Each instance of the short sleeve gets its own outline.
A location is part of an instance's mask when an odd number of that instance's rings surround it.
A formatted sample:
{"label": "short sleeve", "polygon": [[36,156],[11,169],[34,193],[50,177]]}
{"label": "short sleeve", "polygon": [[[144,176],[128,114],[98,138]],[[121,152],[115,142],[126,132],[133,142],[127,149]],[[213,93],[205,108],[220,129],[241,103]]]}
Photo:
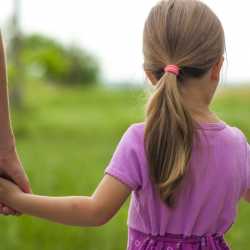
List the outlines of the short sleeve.
{"label": "short sleeve", "polygon": [[108,174],[116,178],[123,183],[133,190],[138,190],[141,185],[141,181],[140,164],[138,152],[138,146],[139,146],[136,134],[135,135],[134,131],[132,124],[125,132],[117,145],[112,157],[110,161],[104,171],[105,174]]}

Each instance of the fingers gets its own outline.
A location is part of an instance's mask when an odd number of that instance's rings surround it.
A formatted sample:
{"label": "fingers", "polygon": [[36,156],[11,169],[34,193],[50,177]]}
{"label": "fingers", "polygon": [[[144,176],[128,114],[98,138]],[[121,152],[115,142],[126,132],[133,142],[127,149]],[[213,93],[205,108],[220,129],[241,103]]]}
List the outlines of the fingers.
{"label": "fingers", "polygon": [[23,168],[19,166],[14,166],[16,167],[12,167],[8,169],[7,168],[7,173],[11,178],[23,191],[27,193],[31,193],[31,190],[29,180]]}
{"label": "fingers", "polygon": [[2,214],[6,216],[10,215],[19,216],[22,214],[17,211],[5,206],[4,204],[0,203],[0,214]]}
{"label": "fingers", "polygon": [[11,177],[15,180],[14,181],[24,192],[29,193],[31,192],[30,184],[28,178],[23,169],[20,169],[19,175],[18,173],[15,178],[15,176]]}
{"label": "fingers", "polygon": [[5,153],[0,166],[0,172],[2,172],[2,175],[15,182],[24,192],[29,193],[31,192],[30,184],[27,176],[22,166],[22,164],[17,153],[14,146],[13,148],[12,148],[12,149]]}
{"label": "fingers", "polygon": [[3,207],[3,213],[4,215],[8,215],[12,214],[12,213],[11,209],[7,207]]}

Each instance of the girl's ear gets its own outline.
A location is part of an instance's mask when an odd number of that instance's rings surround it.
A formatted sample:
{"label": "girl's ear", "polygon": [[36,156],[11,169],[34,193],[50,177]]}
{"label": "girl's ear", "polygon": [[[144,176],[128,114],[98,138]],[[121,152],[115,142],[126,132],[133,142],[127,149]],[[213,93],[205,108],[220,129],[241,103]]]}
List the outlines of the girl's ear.
{"label": "girl's ear", "polygon": [[211,80],[218,81],[219,81],[220,77],[220,72],[223,65],[224,60],[224,56],[222,56],[218,62],[212,67],[211,76]]}

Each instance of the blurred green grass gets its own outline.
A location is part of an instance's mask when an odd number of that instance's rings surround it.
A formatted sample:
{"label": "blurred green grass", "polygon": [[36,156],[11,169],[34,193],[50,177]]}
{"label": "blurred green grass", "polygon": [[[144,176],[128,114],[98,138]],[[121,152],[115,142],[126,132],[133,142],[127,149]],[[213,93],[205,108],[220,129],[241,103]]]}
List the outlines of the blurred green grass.
{"label": "blurred green grass", "polygon": [[[12,113],[13,122],[16,136],[18,150],[31,181],[33,192],[46,195],[91,195],[97,185],[103,176],[104,169],[111,158],[115,148],[123,133],[131,123],[143,121],[146,94],[145,90],[131,88],[123,89],[113,89],[101,86],[97,87],[86,87],[64,88],[46,84],[31,83],[26,88],[25,97],[26,103],[24,111]],[[124,205],[108,224],[98,228],[80,228],[68,227],[25,216],[18,218],[8,218],[4,217],[0,218],[1,238],[1,249],[8,250],[18,249],[27,250],[76,250],[80,249],[95,250],[99,249],[106,250],[119,250],[126,249],[127,237],[127,211],[129,203],[129,198]],[[220,88],[217,92],[212,106],[220,118],[232,125],[237,126],[250,138],[250,87],[238,87],[236,88]],[[225,237],[233,249],[248,250],[250,242],[247,235],[250,228],[248,219],[250,212],[250,206],[242,200],[239,205],[239,213],[235,224]]]}

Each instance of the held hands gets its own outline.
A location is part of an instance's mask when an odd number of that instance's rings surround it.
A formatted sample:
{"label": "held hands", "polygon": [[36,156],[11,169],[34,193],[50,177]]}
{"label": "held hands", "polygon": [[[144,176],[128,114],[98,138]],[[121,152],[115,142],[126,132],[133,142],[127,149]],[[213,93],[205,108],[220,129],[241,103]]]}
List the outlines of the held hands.
{"label": "held hands", "polygon": [[[0,176],[4,178],[0,178],[1,181],[0,186],[0,193],[1,191],[0,200],[0,213],[4,214],[5,215],[18,215],[20,214],[16,211],[8,207],[5,206],[8,205],[5,201],[4,197],[7,197],[1,192],[5,192],[3,191],[5,188],[7,193],[10,190],[6,187],[17,187],[18,184],[19,190],[21,188],[23,192],[30,193],[31,191],[28,178],[27,177],[14,146],[13,147],[13,148],[8,151],[0,151]],[[11,180],[15,183],[12,183],[7,180]],[[6,184],[11,183],[8,185]]]}
{"label": "held hands", "polygon": [[12,205],[10,204],[11,200],[13,205],[13,201],[17,195],[23,193],[23,192],[17,185],[10,181],[1,177],[0,178],[0,200],[5,203],[4,204],[8,205]]}
{"label": "held hands", "polygon": [[31,191],[28,178],[23,168],[20,160],[14,145],[8,150],[4,150],[6,151],[0,149],[0,176],[11,180],[15,183],[25,192],[30,193]]}

